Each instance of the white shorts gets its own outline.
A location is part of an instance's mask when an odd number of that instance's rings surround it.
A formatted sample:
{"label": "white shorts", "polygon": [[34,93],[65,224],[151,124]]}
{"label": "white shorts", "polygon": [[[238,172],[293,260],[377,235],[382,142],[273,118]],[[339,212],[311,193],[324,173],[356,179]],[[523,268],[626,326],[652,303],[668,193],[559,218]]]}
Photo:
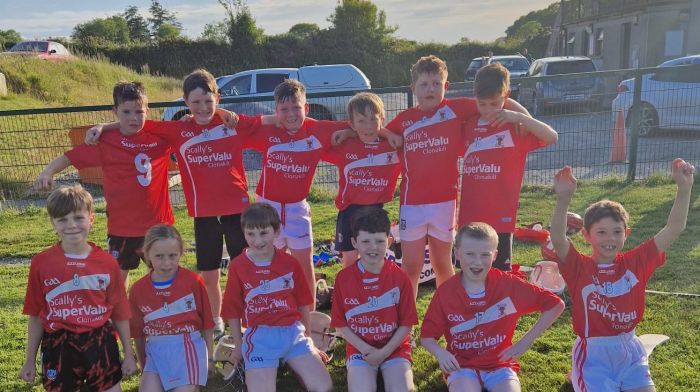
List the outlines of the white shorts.
{"label": "white shorts", "polygon": [[512,368],[506,367],[505,367],[490,371],[478,370],[467,368],[462,368],[449,374],[447,378],[447,384],[448,386],[457,379],[462,378],[468,378],[476,381],[484,388],[491,390],[497,385],[504,381],[513,380],[519,383],[519,379],[517,373]]}
{"label": "white shorts", "polygon": [[312,339],[304,335],[305,327],[298,321],[293,324],[288,326],[261,326],[249,327],[243,334],[242,350],[244,363],[246,369],[258,368],[279,368],[280,360],[285,361],[291,358],[308,353],[315,353]]}
{"label": "white shorts", "polygon": [[615,336],[587,338],[577,338],[572,349],[572,360],[573,366],[571,380],[575,391],[580,392],[601,392],[627,390],[654,385],[650,375],[647,354],[639,339],[633,331]]}
{"label": "white shorts", "polygon": [[410,205],[400,205],[400,220],[399,224],[400,232],[399,236],[401,241],[413,241],[418,240],[426,236],[430,236],[444,242],[452,242],[454,238],[456,221],[455,215],[456,209],[456,200],[432,204]]}
{"label": "white shorts", "polygon": [[356,366],[361,367],[368,367],[373,369],[377,371],[382,370],[397,364],[404,363],[408,364],[411,368],[411,362],[405,358],[401,357],[396,357],[388,359],[381,363],[380,365],[376,366],[370,364],[365,360],[361,354],[352,354],[346,361],[346,367],[348,368]]}
{"label": "white shorts", "polygon": [[311,222],[310,207],[306,200],[293,203],[281,203],[269,200],[257,195],[255,201],[268,204],[275,208],[279,215],[282,223],[280,230],[280,234],[275,240],[275,246],[278,248],[300,249],[311,248],[313,244],[313,238]]}
{"label": "white shorts", "polygon": [[157,373],[165,391],[187,385],[198,385],[205,386],[207,382],[208,365],[206,344],[200,333],[196,332],[174,335],[151,336],[147,338],[145,346],[146,356],[146,361],[143,371]]}

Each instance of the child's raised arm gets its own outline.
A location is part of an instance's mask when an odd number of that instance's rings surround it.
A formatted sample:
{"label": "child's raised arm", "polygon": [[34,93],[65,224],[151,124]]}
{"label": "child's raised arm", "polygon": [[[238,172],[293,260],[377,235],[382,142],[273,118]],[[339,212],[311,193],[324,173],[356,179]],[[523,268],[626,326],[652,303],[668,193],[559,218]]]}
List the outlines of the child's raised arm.
{"label": "child's raised arm", "polygon": [[687,217],[689,209],[690,197],[694,180],[694,166],[679,158],[676,158],[672,165],[672,176],[677,185],[677,191],[675,200],[668,217],[666,225],[657,233],[654,239],[657,248],[660,252],[664,252],[686,227]]}
{"label": "child's raised arm", "polygon": [[565,165],[554,177],[554,188],[556,195],[556,204],[553,215],[551,219],[550,237],[560,263],[564,263],[568,253],[570,245],[566,236],[566,216],[572,198],[576,190],[577,184],[576,179],[572,173],[571,167]]}
{"label": "child's raised arm", "polygon": [[44,168],[35,181],[34,186],[37,190],[50,190],[53,186],[54,181],[53,176],[58,173],[70,166],[71,166],[71,162],[65,155],[61,155],[52,161]]}
{"label": "child's raised arm", "polygon": [[496,126],[499,126],[505,123],[511,123],[516,125],[518,134],[520,135],[528,133],[532,133],[536,137],[546,143],[547,145],[556,143],[558,139],[558,134],[552,127],[545,123],[529,116],[527,114],[506,109],[495,111],[492,118],[486,118]]}
{"label": "child's raised arm", "polygon": [[523,355],[531,346],[536,339],[548,328],[552,325],[554,321],[558,318],[565,308],[564,302],[560,299],[556,305],[546,311],[542,312],[538,320],[528,332],[516,343],[501,352],[499,356],[499,361],[506,361],[510,359],[516,359]]}

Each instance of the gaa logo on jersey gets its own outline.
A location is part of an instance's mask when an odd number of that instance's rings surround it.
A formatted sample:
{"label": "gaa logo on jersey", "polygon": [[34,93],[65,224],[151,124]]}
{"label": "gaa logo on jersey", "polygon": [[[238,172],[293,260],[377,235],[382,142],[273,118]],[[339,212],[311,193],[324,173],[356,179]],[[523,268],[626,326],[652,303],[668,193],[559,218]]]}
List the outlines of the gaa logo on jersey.
{"label": "gaa logo on jersey", "polygon": [[55,380],[57,376],[57,372],[56,369],[47,369],[46,376],[49,380]]}

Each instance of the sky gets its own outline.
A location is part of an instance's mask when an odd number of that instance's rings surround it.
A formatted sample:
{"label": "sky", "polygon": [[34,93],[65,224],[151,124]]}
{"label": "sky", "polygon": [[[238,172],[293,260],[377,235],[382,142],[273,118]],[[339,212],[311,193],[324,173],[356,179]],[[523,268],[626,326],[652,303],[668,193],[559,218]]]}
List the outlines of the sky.
{"label": "sky", "polygon": [[[558,0],[372,0],[377,7],[385,11],[388,24],[398,27],[396,36],[421,42],[456,44],[463,36],[473,40],[490,41],[505,35],[505,29],[519,17],[531,11],[541,9]],[[146,18],[151,0],[26,0],[20,1],[0,0],[0,30],[15,29],[26,39],[54,37],[69,37],[75,25],[97,18],[105,18],[124,11],[130,5],[137,6]],[[263,28],[267,36],[286,32],[296,23],[317,23],[322,29],[331,25],[327,20],[337,5],[337,0],[243,0],[248,6],[259,27]],[[183,26],[183,34],[193,38],[199,37],[205,24],[221,21],[225,18],[224,9],[216,0],[159,0],[160,4],[169,11],[173,11]]]}

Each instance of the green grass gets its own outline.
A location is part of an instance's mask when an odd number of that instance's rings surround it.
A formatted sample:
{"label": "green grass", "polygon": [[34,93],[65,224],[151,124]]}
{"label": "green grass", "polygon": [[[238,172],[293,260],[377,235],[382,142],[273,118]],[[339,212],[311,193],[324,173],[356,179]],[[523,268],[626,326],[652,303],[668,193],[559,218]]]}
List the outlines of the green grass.
{"label": "green grass", "polygon": [[[645,320],[637,327],[637,334],[659,333],[669,335],[672,339],[656,349],[650,360],[652,375],[659,392],[700,391],[700,299],[648,294]],[[627,248],[634,246],[656,233],[665,223],[676,189],[666,179],[655,178],[653,182],[628,185],[616,180],[608,180],[581,185],[573,201],[572,210],[581,213],[588,204],[605,197],[622,202],[630,212],[632,233],[627,242]],[[0,293],[0,384],[3,390],[33,390],[17,379],[16,375],[23,361],[26,341],[26,318],[21,313],[28,269],[26,265],[0,265],[0,278],[4,286]],[[546,332],[522,358],[521,382],[525,391],[572,391],[564,379],[571,365],[569,353],[575,337],[571,329],[570,312],[568,308],[560,319]],[[666,264],[656,272],[649,284],[649,289],[700,293],[700,267],[697,262],[700,258],[700,185],[695,185],[687,229],[668,252]],[[7,211],[0,213],[0,257],[29,257],[52,243],[55,238],[43,209],[33,208],[23,212]],[[554,203],[553,194],[549,188],[528,186],[523,189],[519,222],[524,224],[536,221],[548,222]],[[414,353],[414,381],[419,391],[434,391],[445,390],[436,361],[420,346]],[[315,192],[312,198],[313,222],[316,240],[332,239],[336,213],[328,193]],[[540,259],[539,246],[516,242],[514,251],[515,261],[530,266]],[[345,390],[345,372],[342,348],[338,348],[329,369],[338,390]],[[177,225],[189,245],[193,238],[192,225],[184,210],[176,209]],[[428,286],[421,289],[417,303],[419,318],[424,314],[434,289]],[[103,244],[105,226],[104,215],[99,214],[92,237],[98,243]],[[295,380],[285,373],[278,383],[282,391],[300,390]],[[522,318],[515,338],[523,334],[536,320],[535,315]],[[340,266],[320,267],[332,280]],[[124,383],[125,391],[136,391],[138,382],[133,379]],[[194,265],[194,256],[190,249],[183,263],[191,269]],[[219,390],[224,384],[217,379],[210,382],[209,392]],[[584,251],[590,250],[578,234],[572,240]],[[393,202],[387,207],[393,219],[397,218],[397,202]],[[134,273],[134,278],[146,272],[143,266]]]}

